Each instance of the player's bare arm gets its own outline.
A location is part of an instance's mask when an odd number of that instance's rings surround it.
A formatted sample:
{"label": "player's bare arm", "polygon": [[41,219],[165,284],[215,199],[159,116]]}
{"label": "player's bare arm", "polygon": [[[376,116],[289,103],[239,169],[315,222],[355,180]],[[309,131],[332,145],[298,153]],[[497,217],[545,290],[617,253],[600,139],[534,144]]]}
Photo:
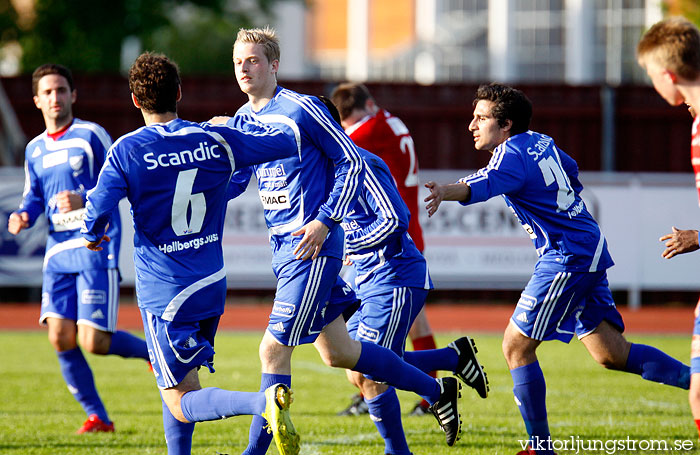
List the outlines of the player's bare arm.
{"label": "player's bare arm", "polygon": [[304,260],[310,258],[313,260],[317,258],[320,251],[329,231],[328,227],[320,221],[316,220],[313,220],[292,234],[295,236],[303,235],[304,236],[297,247],[294,251],[297,259]]}
{"label": "player's bare arm", "polygon": [[220,124],[224,124],[232,117],[226,116],[215,116],[208,120],[208,124],[209,123],[217,125]]}
{"label": "player's bare arm", "polygon": [[442,201],[468,201],[471,195],[471,190],[468,185],[461,183],[456,183],[441,185],[429,180],[425,185],[431,192],[431,194],[423,200],[427,202],[426,209],[430,218],[438,209]]}
{"label": "player's bare arm", "polygon": [[672,232],[663,236],[659,240],[665,243],[666,248],[661,255],[666,259],[669,259],[677,255],[698,250],[700,246],[698,239],[698,230],[680,230],[675,227],[672,227]]}
{"label": "player's bare arm", "polygon": [[20,231],[29,227],[29,216],[27,212],[14,212],[9,216],[8,223],[8,232],[16,236]]}
{"label": "player's bare arm", "polygon": [[85,207],[84,206],[84,202],[82,196],[76,192],[68,190],[64,190],[56,194],[56,199],[57,207],[60,213],[65,213]]}

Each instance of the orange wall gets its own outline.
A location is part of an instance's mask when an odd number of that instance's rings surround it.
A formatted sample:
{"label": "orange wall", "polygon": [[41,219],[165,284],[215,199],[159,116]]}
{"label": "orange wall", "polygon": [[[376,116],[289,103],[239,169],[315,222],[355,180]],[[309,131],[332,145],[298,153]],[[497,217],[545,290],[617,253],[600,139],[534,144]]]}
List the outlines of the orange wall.
{"label": "orange wall", "polygon": [[[398,47],[404,47],[410,45],[415,37],[414,29],[415,15],[414,0],[370,0],[370,36],[369,40],[370,54],[380,57],[390,53]],[[347,45],[347,0],[313,0],[308,2],[308,13],[310,17],[309,43],[314,57],[328,56],[333,54],[344,55]]]}

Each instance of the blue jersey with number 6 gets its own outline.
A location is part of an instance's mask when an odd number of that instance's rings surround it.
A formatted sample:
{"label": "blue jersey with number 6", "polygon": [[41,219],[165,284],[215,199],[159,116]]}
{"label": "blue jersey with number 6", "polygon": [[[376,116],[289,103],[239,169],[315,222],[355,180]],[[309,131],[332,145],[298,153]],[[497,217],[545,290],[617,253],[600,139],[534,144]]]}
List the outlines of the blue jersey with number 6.
{"label": "blue jersey with number 6", "polygon": [[607,248],[607,243],[597,223],[588,210],[580,195],[583,187],[578,178],[578,167],[575,160],[558,148],[551,137],[532,131],[528,131],[511,137],[496,148],[488,165],[475,173],[460,180],[471,187],[471,199],[463,205],[481,202],[497,195],[502,196],[534,243],[539,257],[538,266],[552,270],[593,272],[607,269],[614,264]]}
{"label": "blue jersey with number 6", "polygon": [[[139,306],[167,320],[196,320],[222,313],[224,299],[188,299],[195,293],[204,298],[208,286],[225,289],[225,273],[221,243],[225,211],[228,200],[227,187],[233,171],[238,168],[286,157],[296,152],[294,141],[280,130],[254,121],[249,116],[241,115],[227,126],[195,123],[180,119],[144,127],[122,137],[112,146],[94,189],[88,193],[84,237],[93,242],[104,233],[111,211],[124,196],[131,202],[134,225],[134,258]],[[175,296],[172,289],[180,289]]]}

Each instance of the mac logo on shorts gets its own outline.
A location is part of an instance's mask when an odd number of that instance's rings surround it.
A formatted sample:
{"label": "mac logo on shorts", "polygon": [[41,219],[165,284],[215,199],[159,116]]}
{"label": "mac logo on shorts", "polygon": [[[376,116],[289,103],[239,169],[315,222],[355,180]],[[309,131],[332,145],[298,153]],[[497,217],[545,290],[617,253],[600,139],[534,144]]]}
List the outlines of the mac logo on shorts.
{"label": "mac logo on shorts", "polygon": [[379,331],[368,327],[361,323],[358,328],[358,337],[366,340],[372,342],[376,343],[379,339]]}
{"label": "mac logo on shorts", "polygon": [[536,298],[523,294],[521,294],[520,298],[517,304],[517,306],[523,308],[527,310],[531,310],[534,309],[537,302]]}
{"label": "mac logo on shorts", "polygon": [[81,294],[81,303],[90,305],[101,304],[105,304],[107,301],[106,292],[102,290],[83,290]]}
{"label": "mac logo on shorts", "polygon": [[273,307],[271,314],[286,317],[290,317],[294,315],[295,311],[295,305],[279,301],[275,301]]}

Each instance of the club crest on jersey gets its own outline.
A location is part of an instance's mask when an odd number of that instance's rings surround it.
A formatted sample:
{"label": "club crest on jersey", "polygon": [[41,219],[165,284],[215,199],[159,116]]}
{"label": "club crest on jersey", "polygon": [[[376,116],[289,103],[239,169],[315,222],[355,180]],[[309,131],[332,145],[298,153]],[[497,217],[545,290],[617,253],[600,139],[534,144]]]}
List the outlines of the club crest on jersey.
{"label": "club crest on jersey", "polygon": [[271,314],[284,317],[290,317],[294,315],[295,311],[295,305],[275,300]]}
{"label": "club crest on jersey", "polygon": [[69,157],[69,164],[71,168],[74,172],[73,171],[73,176],[76,177],[82,173],[83,169],[83,164],[84,158],[81,154],[77,156],[73,156]]}
{"label": "club crest on jersey", "polygon": [[288,190],[284,190],[280,191],[259,191],[260,198],[264,209],[269,210],[278,210],[287,209],[291,208],[291,205]]}

